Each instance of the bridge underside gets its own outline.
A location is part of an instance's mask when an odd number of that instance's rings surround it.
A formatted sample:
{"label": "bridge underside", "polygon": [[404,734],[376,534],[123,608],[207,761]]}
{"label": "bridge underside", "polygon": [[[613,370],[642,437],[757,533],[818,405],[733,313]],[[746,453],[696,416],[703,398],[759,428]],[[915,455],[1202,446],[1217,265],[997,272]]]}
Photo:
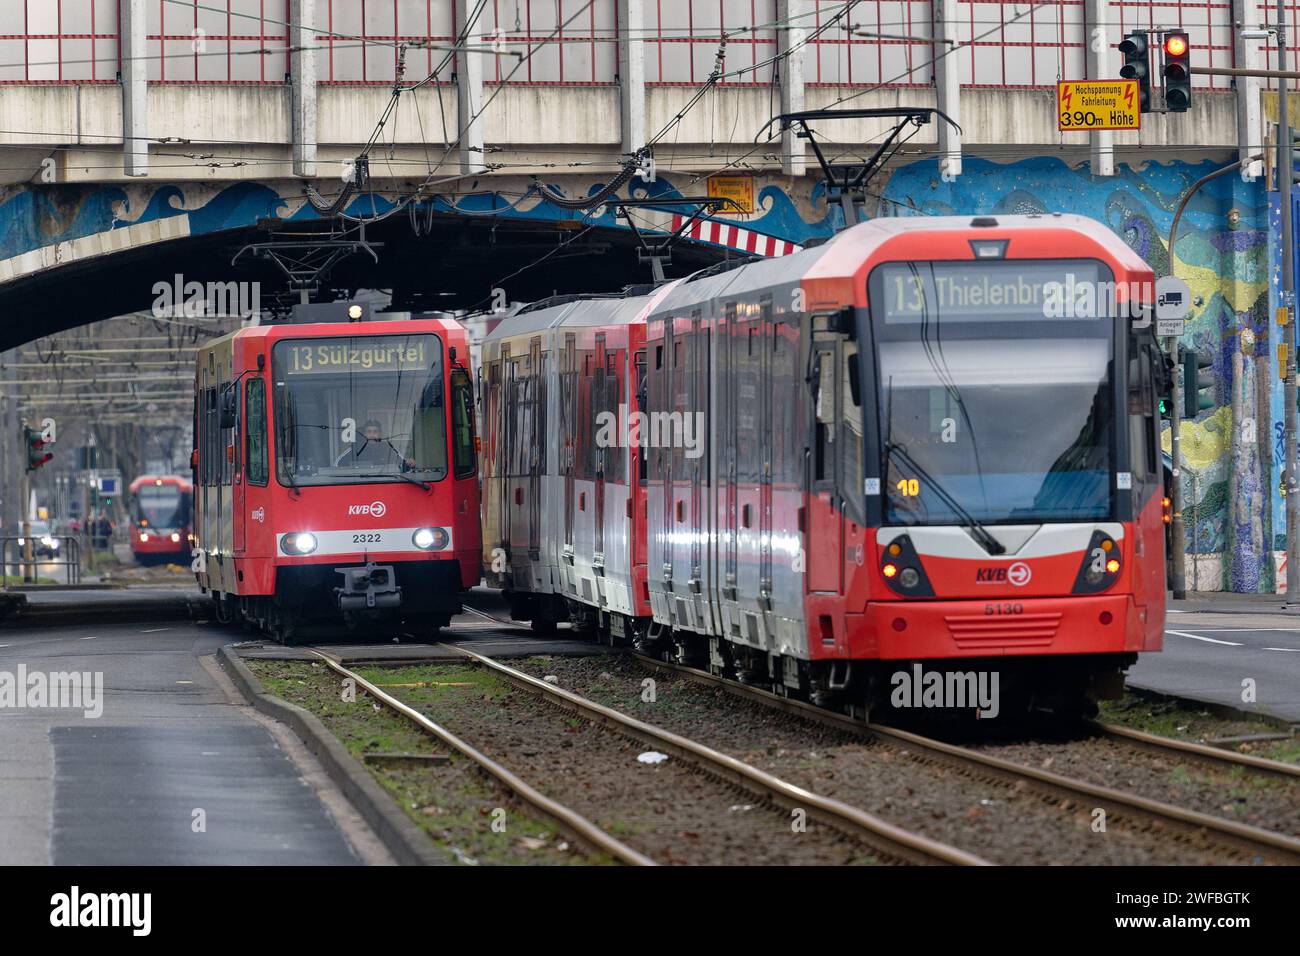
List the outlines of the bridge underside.
{"label": "bridge underside", "polygon": [[[480,219],[439,214],[426,224],[423,235],[414,235],[406,216],[395,216],[367,227],[363,236],[375,253],[350,246],[309,294],[313,301],[347,298],[360,289],[392,290],[394,308],[418,311],[492,308],[495,294],[504,301],[530,301],[556,293],[614,291],[652,279],[650,264],[639,259],[636,238],[626,229],[564,221]],[[157,282],[172,285],[177,275],[186,283],[257,283],[263,312],[298,301],[301,294],[274,258],[256,254],[257,247],[285,246],[279,257],[301,261],[305,252],[298,244],[317,246],[311,258],[318,262],[329,254],[330,230],[326,222],[277,222],[164,241],[64,264],[0,284],[0,349],[12,348],[45,335],[154,306]],[[737,253],[697,242],[677,244],[663,270],[670,277],[684,275]],[[360,238],[353,228],[343,241],[354,242]]]}

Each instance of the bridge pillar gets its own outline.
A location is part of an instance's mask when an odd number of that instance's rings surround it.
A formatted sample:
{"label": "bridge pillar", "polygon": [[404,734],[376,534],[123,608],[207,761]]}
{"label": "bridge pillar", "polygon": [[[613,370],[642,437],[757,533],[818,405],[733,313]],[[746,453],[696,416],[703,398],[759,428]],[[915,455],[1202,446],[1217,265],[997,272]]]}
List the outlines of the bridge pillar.
{"label": "bridge pillar", "polygon": [[291,82],[291,117],[293,152],[293,175],[301,177],[314,177],[316,173],[317,135],[317,93],[316,48],[319,35],[316,30],[316,0],[292,0],[290,5]]}
{"label": "bridge pillar", "polygon": [[645,25],[645,11],[644,0],[626,0],[618,5],[619,57],[622,150],[626,153],[634,152],[646,144],[646,100],[644,43],[642,38]]}
{"label": "bridge pillar", "polygon": [[[961,96],[960,67],[956,49],[960,41],[961,12],[958,0],[938,0],[938,15],[935,25],[934,62],[937,107],[957,124],[961,123]],[[953,182],[962,172],[962,133],[944,120],[939,120],[937,130],[940,172],[945,182]]]}
{"label": "bridge pillar", "polygon": [[[1239,158],[1244,162],[1250,156],[1264,151],[1260,96],[1261,80],[1257,77],[1240,76],[1235,78]],[[1243,30],[1260,30],[1260,17],[1258,5],[1248,0],[1232,0],[1233,20],[1241,29],[1234,31],[1236,47],[1235,65],[1242,69],[1253,70],[1265,68],[1261,54],[1261,40],[1242,38]],[[1261,159],[1243,166],[1242,175],[1244,180],[1251,181],[1263,174],[1264,165]]]}
{"label": "bridge pillar", "polygon": [[121,75],[123,126],[123,163],[125,176],[147,176],[149,172],[148,139],[148,90],[147,85],[148,63],[146,0],[122,0],[120,32],[122,51]]}
{"label": "bridge pillar", "polygon": [[[1084,18],[1088,28],[1086,50],[1087,78],[1091,80],[1106,80],[1118,75],[1118,69],[1112,72],[1109,60],[1112,46],[1107,33],[1107,26],[1111,9],[1109,0],[1085,0]],[[1093,176],[1114,176],[1114,132],[1107,130],[1095,130],[1090,133],[1090,170]]]}
{"label": "bridge pillar", "polygon": [[[778,0],[777,20],[789,24],[789,29],[777,31],[778,52],[784,53],[790,50],[801,51],[807,38],[807,25],[811,11],[809,0]],[[779,61],[781,108],[783,113],[805,110],[804,59],[800,51]],[[806,169],[806,158],[804,141],[798,137],[793,129],[788,128],[782,132],[781,157],[783,174],[790,176],[803,176]]]}
{"label": "bridge pillar", "polygon": [[467,174],[483,172],[485,168],[483,126],[480,114],[483,100],[483,65],[484,55],[480,52],[467,52],[466,48],[471,42],[469,16],[474,4],[461,3],[456,6],[456,32],[460,39],[455,56],[456,82],[458,105],[459,146],[458,150],[461,172]]}

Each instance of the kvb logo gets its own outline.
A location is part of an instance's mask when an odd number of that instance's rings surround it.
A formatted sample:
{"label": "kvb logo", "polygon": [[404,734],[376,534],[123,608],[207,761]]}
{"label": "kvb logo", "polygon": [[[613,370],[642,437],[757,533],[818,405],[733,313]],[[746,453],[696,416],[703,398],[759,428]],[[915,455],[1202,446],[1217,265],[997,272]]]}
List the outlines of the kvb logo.
{"label": "kvb logo", "polygon": [[1030,566],[1024,562],[1015,562],[1007,568],[1007,580],[1014,586],[1021,587],[1029,583],[1032,576],[1032,572]]}
{"label": "kvb logo", "polygon": [[348,516],[367,515],[376,518],[381,518],[386,514],[387,506],[383,501],[378,500],[366,505],[349,505],[348,510]]}
{"label": "kvb logo", "polygon": [[1029,565],[1022,561],[1018,561],[1006,567],[996,566],[977,568],[975,580],[977,584],[994,584],[1009,583],[1014,586],[1021,587],[1029,583],[1032,577],[1032,571]]}

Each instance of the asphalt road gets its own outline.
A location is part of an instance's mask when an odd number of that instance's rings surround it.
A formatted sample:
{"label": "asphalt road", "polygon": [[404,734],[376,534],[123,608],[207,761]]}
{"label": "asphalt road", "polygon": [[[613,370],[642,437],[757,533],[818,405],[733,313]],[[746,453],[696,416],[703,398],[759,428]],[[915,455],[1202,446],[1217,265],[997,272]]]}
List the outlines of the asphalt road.
{"label": "asphalt road", "polygon": [[[1169,610],[1163,652],[1143,655],[1129,673],[1129,684],[1163,692],[1207,700],[1249,711],[1258,711],[1300,723],[1300,619],[1291,614],[1246,611],[1233,613]],[[1242,699],[1253,687],[1254,701]]]}
{"label": "asphalt road", "polygon": [[83,697],[77,709],[0,706],[0,864],[352,864],[360,859],[312,786],[265,725],[231,698],[201,659],[232,638],[208,626],[162,622],[124,624],[0,629],[0,683],[23,667],[27,673],[81,672],[102,675],[102,715],[93,697]]}

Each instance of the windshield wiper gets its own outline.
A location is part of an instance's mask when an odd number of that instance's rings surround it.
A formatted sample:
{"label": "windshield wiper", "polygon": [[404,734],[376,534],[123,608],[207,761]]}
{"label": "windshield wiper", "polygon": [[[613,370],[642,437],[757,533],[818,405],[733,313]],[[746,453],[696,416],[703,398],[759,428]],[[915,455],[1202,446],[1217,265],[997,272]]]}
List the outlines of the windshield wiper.
{"label": "windshield wiper", "polygon": [[991,555],[1005,554],[1006,549],[982,524],[908,454],[904,447],[891,441],[886,447],[886,454],[895,456],[908,468],[920,476],[927,484],[957,516],[973,538]]}
{"label": "windshield wiper", "polygon": [[408,482],[415,484],[428,492],[431,488],[431,484],[400,471],[396,473],[385,474],[385,477],[396,477]]}

